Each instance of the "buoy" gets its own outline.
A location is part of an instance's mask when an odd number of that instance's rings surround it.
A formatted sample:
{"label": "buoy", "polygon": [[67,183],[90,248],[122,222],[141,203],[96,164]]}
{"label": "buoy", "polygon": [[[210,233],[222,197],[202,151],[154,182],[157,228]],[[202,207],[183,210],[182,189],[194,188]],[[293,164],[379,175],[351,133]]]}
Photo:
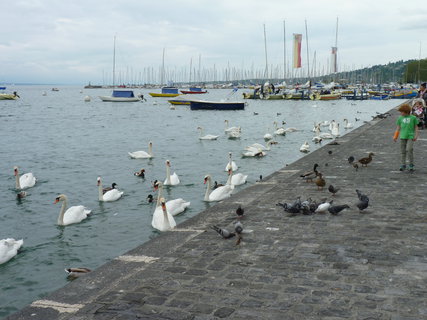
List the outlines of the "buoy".
{"label": "buoy", "polygon": [[90,96],[86,96],[84,99],[85,102],[90,102],[91,101],[91,97]]}

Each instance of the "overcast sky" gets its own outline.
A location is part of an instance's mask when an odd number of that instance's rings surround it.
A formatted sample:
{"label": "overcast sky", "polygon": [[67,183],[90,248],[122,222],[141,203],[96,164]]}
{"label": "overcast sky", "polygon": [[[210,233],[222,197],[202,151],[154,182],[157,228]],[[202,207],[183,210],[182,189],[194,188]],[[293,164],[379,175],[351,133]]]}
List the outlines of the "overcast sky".
{"label": "overcast sky", "polygon": [[113,1],[97,0],[74,1],[52,0],[14,0],[2,5],[0,24],[0,82],[15,83],[41,83],[78,84],[111,82],[114,36],[116,36],[116,73],[145,82],[150,68],[156,72],[161,69],[163,48],[165,51],[165,66],[175,78],[189,77],[190,61],[194,69],[207,69],[224,70],[228,67],[243,70],[265,70],[264,24],[266,29],[267,57],[270,68],[284,68],[284,20],[285,30],[287,65],[292,63],[292,33],[303,33],[302,64],[307,69],[305,20],[307,24],[310,64],[318,69],[328,67],[331,48],[335,43],[336,22],[338,16],[338,69],[342,70],[417,58],[426,56],[427,5],[415,0],[400,1],[386,0],[256,0],[160,0],[156,1],[138,0]]}

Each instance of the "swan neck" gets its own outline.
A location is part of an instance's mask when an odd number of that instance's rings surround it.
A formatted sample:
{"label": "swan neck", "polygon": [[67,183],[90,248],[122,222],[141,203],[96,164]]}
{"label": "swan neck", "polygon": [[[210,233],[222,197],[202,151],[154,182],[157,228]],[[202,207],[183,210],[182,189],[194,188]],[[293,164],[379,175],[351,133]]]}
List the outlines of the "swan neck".
{"label": "swan neck", "polygon": [[19,177],[20,179],[19,174],[19,172],[16,172],[15,178],[16,182],[16,189],[21,189],[20,182]]}
{"label": "swan neck", "polygon": [[204,200],[207,201],[209,200],[209,196],[211,192],[211,180],[209,177],[207,180],[207,186],[205,194],[205,196]]}
{"label": "swan neck", "polygon": [[99,197],[99,201],[103,201],[103,192],[102,183],[99,183],[98,190]]}
{"label": "swan neck", "polygon": [[170,184],[170,176],[171,178],[170,173],[170,167],[168,164],[166,167],[166,175],[167,183]]}
{"label": "swan neck", "polygon": [[227,185],[231,185],[231,183],[233,173],[231,169],[230,172],[228,176],[228,178],[226,184]]}
{"label": "swan neck", "polygon": [[65,211],[67,207],[67,199],[65,198],[62,202],[62,204],[58,218],[58,225],[64,225],[64,217]]}
{"label": "swan neck", "polygon": [[148,153],[151,157],[152,155],[152,144],[149,144],[148,151]]}
{"label": "swan neck", "polygon": [[157,199],[156,206],[157,207],[161,205],[161,201],[160,199],[162,198],[163,190],[163,186],[160,184],[158,187],[158,195]]}

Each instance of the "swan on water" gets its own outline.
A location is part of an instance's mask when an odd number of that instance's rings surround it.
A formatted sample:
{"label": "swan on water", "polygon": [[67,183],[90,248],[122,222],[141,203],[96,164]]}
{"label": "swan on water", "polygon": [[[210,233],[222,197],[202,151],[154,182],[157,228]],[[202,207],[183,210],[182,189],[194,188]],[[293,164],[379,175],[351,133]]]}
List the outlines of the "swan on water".
{"label": "swan on water", "polygon": [[206,175],[204,178],[204,184],[207,184],[206,193],[205,191],[204,201],[211,202],[216,201],[220,201],[230,197],[234,189],[234,186],[230,184],[223,186],[217,187],[216,189],[212,190],[211,180],[212,180],[210,175]]}
{"label": "swan on water", "polygon": [[248,176],[241,173],[233,174],[233,170],[229,170],[229,177],[226,184],[236,186],[245,184]]}
{"label": "swan on water", "polygon": [[[293,132],[298,131],[298,129],[294,127],[290,127],[288,128],[284,128],[285,132],[290,133],[288,132]],[[282,121],[282,125],[284,125],[287,123],[284,121]]]}
{"label": "swan on water", "polygon": [[171,176],[170,171],[170,161],[168,160],[166,160],[166,178],[163,184],[166,185],[175,186],[173,185],[178,185],[180,182],[178,175],[174,172]]}
{"label": "swan on water", "polygon": [[229,121],[228,120],[224,120],[225,124],[225,130],[224,130],[226,133],[232,131],[241,131],[241,127],[240,126],[238,127],[232,126],[234,127],[228,127],[229,123]]}
{"label": "swan on water", "polygon": [[162,232],[167,231],[174,228],[176,225],[176,223],[173,217],[167,210],[167,209],[164,197],[160,199],[161,207],[161,211],[157,211],[157,207],[153,215],[152,222],[152,227]]}
{"label": "swan on water", "polygon": [[328,126],[329,131],[332,131],[336,123],[335,119],[334,121],[333,119],[329,124],[329,128]]}
{"label": "swan on water", "polygon": [[8,238],[0,240],[0,265],[7,262],[15,256],[17,255],[18,251],[21,247],[23,244],[23,239],[19,240],[16,240],[12,238]]}
{"label": "swan on water", "polygon": [[250,151],[254,149],[261,149],[263,151],[267,151],[271,150],[271,145],[274,144],[274,141],[270,140],[271,141],[268,141],[266,146],[263,145],[259,143],[255,143],[251,145],[246,147],[245,150]]}
{"label": "swan on water", "polygon": [[18,167],[16,165],[14,168],[14,172],[16,183],[16,189],[24,189],[32,187],[35,185],[37,179],[35,177],[30,171],[30,173],[26,173],[20,176],[19,175]]}
{"label": "swan on water", "polygon": [[227,131],[226,134],[227,134],[229,139],[237,139],[241,137],[241,129],[239,128],[240,129],[235,129]]}
{"label": "swan on water", "polygon": [[78,223],[87,218],[91,211],[87,209],[82,205],[76,206],[72,206],[67,209],[68,200],[67,195],[61,194],[55,198],[55,204],[62,201],[62,205],[60,211],[57,222],[59,226],[64,226],[76,223]]}
{"label": "swan on water", "polygon": [[123,191],[120,191],[116,188],[112,188],[111,190],[107,191],[104,194],[102,184],[101,177],[98,177],[97,180],[98,189],[99,197],[99,201],[109,202],[118,200],[119,199],[120,199],[123,194]]}
{"label": "swan on water", "polygon": [[266,154],[262,149],[253,147],[251,148],[247,147],[249,148],[244,152],[242,153],[242,157],[262,157],[266,155]]}
{"label": "swan on water", "polygon": [[199,139],[202,140],[216,140],[219,136],[209,134],[205,135],[203,135],[203,127],[199,127],[201,126],[197,127],[197,128],[200,132]]}
{"label": "swan on water", "polygon": [[312,139],[312,141],[316,143],[320,143],[323,139],[320,135],[320,127],[318,126],[316,126],[315,136]]}
{"label": "swan on water", "polygon": [[345,123],[344,129],[349,129],[353,128],[354,125],[352,123],[348,122],[348,119],[344,119],[344,123]]}
{"label": "swan on water", "polygon": [[143,151],[128,152],[129,156],[134,159],[148,159],[153,157],[152,150],[152,142],[149,142],[148,151],[149,152]]}
{"label": "swan on water", "polygon": [[229,161],[226,166],[225,169],[226,173],[227,172],[231,169],[234,171],[237,171],[238,170],[238,166],[237,165],[232,159],[232,154],[233,153],[229,152]]}
{"label": "swan on water", "polygon": [[273,122],[275,129],[274,134],[277,135],[286,135],[286,132],[284,128],[282,127],[278,127],[277,121],[275,121]]}
{"label": "swan on water", "polygon": [[310,147],[307,141],[305,141],[302,145],[299,150],[301,151],[299,152],[303,152],[306,153],[310,151],[310,149],[309,151]]}
{"label": "swan on water", "polygon": [[333,128],[332,126],[331,134],[335,137],[339,137],[340,135],[339,127],[339,123],[334,123]]}
{"label": "swan on water", "polygon": [[316,126],[316,130],[315,137],[312,139],[315,143],[316,141],[316,140],[320,142],[320,139],[334,139],[334,136],[330,133],[326,132],[322,133],[320,131],[320,126]]}
{"label": "swan on water", "polygon": [[[173,216],[175,216],[185,211],[187,207],[189,207],[191,203],[186,201],[185,200],[181,198],[177,198],[177,199],[168,200],[166,203],[166,207],[168,212]],[[160,210],[162,213],[161,206],[161,200],[163,197],[163,184],[159,181],[155,181],[154,184],[154,189],[158,191],[158,194],[156,206],[156,210]]]}

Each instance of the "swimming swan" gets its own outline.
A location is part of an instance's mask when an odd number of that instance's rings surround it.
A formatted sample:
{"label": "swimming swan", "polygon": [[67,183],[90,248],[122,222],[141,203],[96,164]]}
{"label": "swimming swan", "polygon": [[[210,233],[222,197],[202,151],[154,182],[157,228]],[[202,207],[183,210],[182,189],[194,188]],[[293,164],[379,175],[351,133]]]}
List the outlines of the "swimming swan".
{"label": "swimming swan", "polygon": [[233,189],[234,191],[234,186],[229,184],[230,185],[221,186],[213,190],[211,190],[211,180],[212,180],[210,175],[206,175],[204,178],[204,184],[207,184],[206,193],[205,191],[204,201],[210,202],[223,200],[231,196]]}
{"label": "swimming swan", "polygon": [[168,160],[166,160],[166,179],[163,184],[166,185],[175,186],[173,185],[178,185],[180,182],[178,175],[174,172],[171,176],[170,171],[170,161]]}
{"label": "swimming swan", "polygon": [[205,135],[203,135],[203,127],[199,127],[201,126],[197,127],[197,128],[200,132],[199,139],[202,140],[216,140],[219,136],[209,134]]}
{"label": "swimming swan", "polygon": [[12,238],[6,238],[8,239],[4,239],[0,240],[0,265],[8,261],[14,257],[15,256],[16,256],[18,251],[23,244],[23,240],[16,240]]}
{"label": "swimming swan", "polygon": [[34,177],[33,173],[26,173],[20,176],[19,175],[18,167],[16,165],[14,168],[14,173],[16,181],[16,189],[24,189],[29,188],[34,186],[36,182],[36,178]]}
{"label": "swimming swan", "polygon": [[161,200],[161,208],[162,210],[160,211],[156,209],[153,215],[152,222],[152,227],[160,231],[167,231],[174,228],[176,225],[176,223],[173,217],[167,210],[165,200],[163,197]]}
{"label": "swimming swan", "polygon": [[64,226],[76,223],[78,223],[87,218],[91,211],[87,209],[82,205],[76,206],[72,206],[67,209],[68,199],[66,195],[60,194],[55,200],[55,204],[61,201],[63,202],[60,211],[57,222],[59,226]]}
{"label": "swimming swan", "polygon": [[134,159],[149,159],[153,157],[152,150],[152,142],[149,142],[148,152],[144,151],[142,151],[128,152],[129,156]]}
{"label": "swimming swan", "polygon": [[97,181],[99,197],[99,201],[109,202],[118,200],[123,195],[123,191],[119,191],[118,189],[114,188],[104,193],[103,191],[101,178],[99,177],[98,176]]}
{"label": "swimming swan", "polygon": [[[185,200],[181,198],[177,198],[177,199],[168,200],[166,203],[166,207],[168,212],[173,216],[175,216],[185,211],[187,207],[189,207],[191,203],[186,201]],[[162,211],[161,208],[161,200],[163,197],[163,184],[159,181],[155,181],[154,184],[154,189],[158,191],[158,195],[157,199],[156,210],[158,210]]]}
{"label": "swimming swan", "polygon": [[225,168],[226,173],[227,172],[231,169],[234,171],[237,171],[238,170],[238,166],[237,165],[232,159],[232,154],[233,153],[229,152],[229,161]]}
{"label": "swimming swan", "polygon": [[240,185],[245,184],[248,176],[241,173],[233,174],[233,172],[231,169],[229,172],[229,177],[226,184],[229,185],[237,186]]}

